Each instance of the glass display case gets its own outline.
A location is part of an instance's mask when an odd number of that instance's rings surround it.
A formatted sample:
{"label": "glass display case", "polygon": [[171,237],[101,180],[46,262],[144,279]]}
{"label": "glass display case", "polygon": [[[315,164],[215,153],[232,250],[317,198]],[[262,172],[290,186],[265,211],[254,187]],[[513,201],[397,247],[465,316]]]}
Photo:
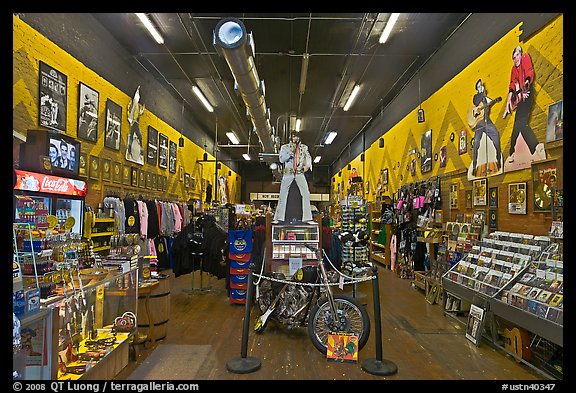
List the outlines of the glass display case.
{"label": "glass display case", "polygon": [[[68,380],[85,379],[113,379],[129,362],[129,338],[137,331],[138,269],[133,269],[124,273],[112,270],[90,268],[75,271],[63,269],[56,295],[40,300],[41,308],[36,314],[25,315],[20,322],[21,344],[13,349],[14,377],[22,380],[37,379]],[[31,342],[26,348],[24,338]]]}
{"label": "glass display case", "polygon": [[270,268],[271,272],[281,272],[290,277],[300,266],[313,265],[317,259],[317,254],[306,246],[311,244],[315,248],[320,247],[320,239],[319,228],[317,224],[285,224],[281,225],[272,225],[272,256]]}

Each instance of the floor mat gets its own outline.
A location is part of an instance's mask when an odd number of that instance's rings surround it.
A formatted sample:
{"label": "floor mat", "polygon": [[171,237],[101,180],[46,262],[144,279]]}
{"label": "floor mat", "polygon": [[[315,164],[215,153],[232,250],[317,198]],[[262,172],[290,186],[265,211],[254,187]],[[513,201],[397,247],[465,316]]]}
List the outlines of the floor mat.
{"label": "floor mat", "polygon": [[199,369],[205,362],[211,351],[211,345],[187,345],[165,344],[159,344],[154,350],[133,372],[127,379],[130,380],[156,380],[187,379],[195,379],[197,373]]}

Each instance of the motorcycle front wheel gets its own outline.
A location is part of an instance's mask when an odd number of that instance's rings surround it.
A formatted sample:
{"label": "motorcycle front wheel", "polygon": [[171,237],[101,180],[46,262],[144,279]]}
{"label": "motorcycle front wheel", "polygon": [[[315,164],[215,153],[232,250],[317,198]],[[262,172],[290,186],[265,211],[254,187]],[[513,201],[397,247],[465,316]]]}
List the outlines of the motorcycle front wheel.
{"label": "motorcycle front wheel", "polygon": [[332,332],[358,333],[358,350],[362,349],[368,340],[370,333],[370,318],[365,308],[355,300],[346,296],[340,295],[334,295],[334,300],[337,310],[338,320],[334,322],[330,308],[330,304],[327,298],[320,299],[310,312],[308,322],[308,333],[311,340],[314,345],[321,353],[326,354],[327,350],[328,335]]}

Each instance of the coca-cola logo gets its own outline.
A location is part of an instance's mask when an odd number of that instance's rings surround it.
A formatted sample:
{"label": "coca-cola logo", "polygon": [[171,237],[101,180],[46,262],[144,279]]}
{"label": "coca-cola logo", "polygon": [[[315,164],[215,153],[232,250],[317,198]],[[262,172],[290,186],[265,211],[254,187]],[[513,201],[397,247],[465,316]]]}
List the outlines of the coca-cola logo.
{"label": "coca-cola logo", "polygon": [[51,191],[62,193],[67,193],[69,188],[69,184],[67,180],[62,178],[55,179],[53,178],[44,177],[42,181],[41,186],[42,190]]}

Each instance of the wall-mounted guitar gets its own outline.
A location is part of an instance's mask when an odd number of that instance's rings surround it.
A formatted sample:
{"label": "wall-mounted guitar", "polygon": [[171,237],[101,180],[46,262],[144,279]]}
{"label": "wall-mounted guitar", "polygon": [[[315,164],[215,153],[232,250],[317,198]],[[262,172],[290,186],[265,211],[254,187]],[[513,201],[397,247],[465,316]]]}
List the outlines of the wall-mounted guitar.
{"label": "wall-mounted guitar", "polygon": [[502,101],[502,97],[498,97],[486,104],[482,100],[477,106],[473,106],[469,111],[468,116],[468,125],[473,129],[477,124],[480,120],[484,119],[485,115],[485,109],[490,107],[496,103]]}
{"label": "wall-mounted guitar", "polygon": [[516,355],[520,359],[522,359],[526,361],[530,361],[532,357],[532,351],[530,345],[530,340],[529,335],[526,330],[515,327],[511,329],[505,328],[504,331],[504,346],[506,350]]}

